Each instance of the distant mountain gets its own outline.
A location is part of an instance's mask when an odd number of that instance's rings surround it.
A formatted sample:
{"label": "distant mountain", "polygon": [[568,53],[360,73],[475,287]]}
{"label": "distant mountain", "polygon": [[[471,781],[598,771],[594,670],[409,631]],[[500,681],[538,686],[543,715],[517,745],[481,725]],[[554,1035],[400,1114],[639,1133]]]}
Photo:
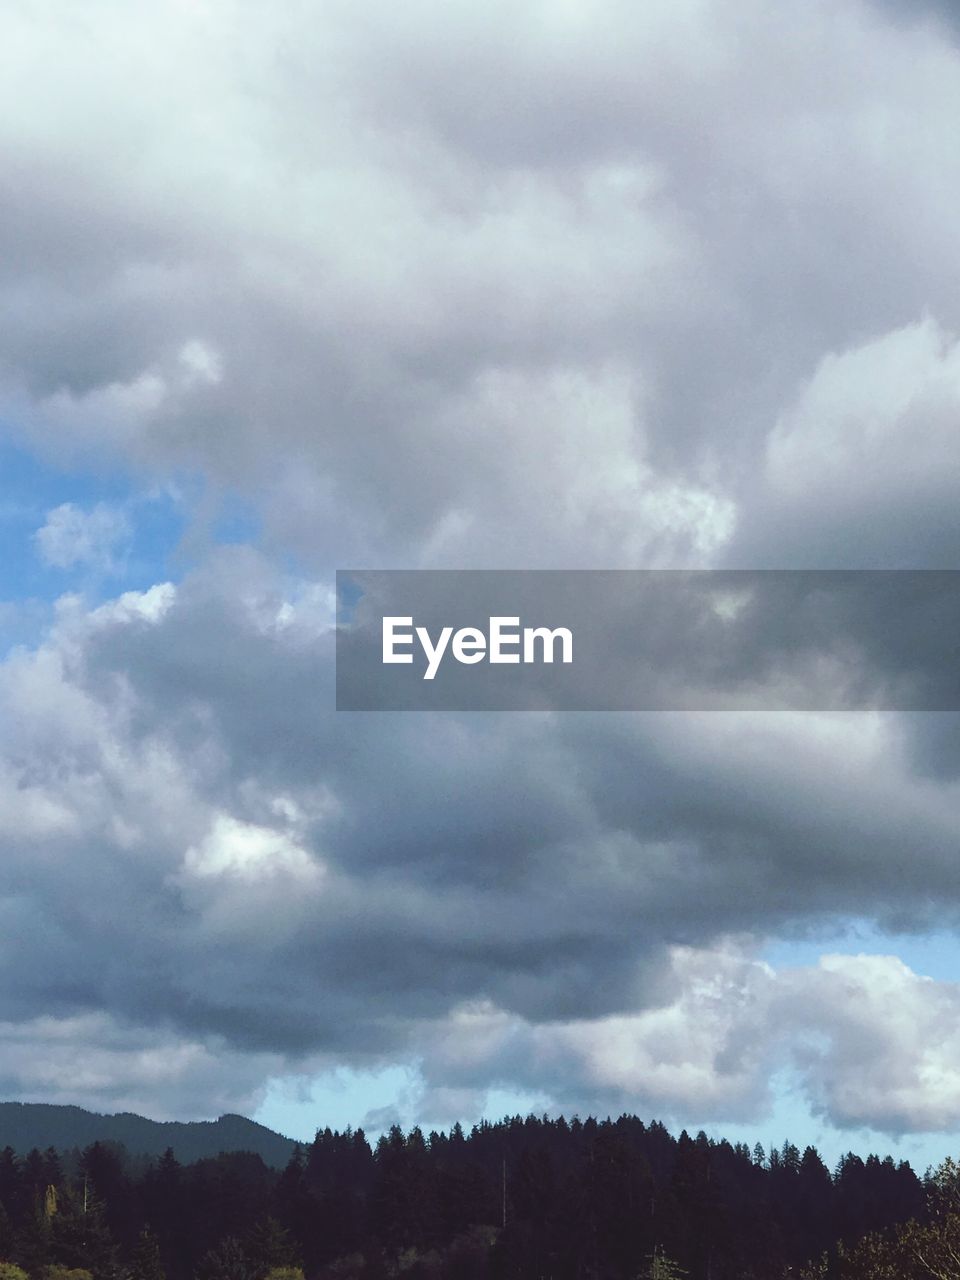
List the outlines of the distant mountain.
{"label": "distant mountain", "polygon": [[186,1122],[158,1122],[133,1114],[100,1115],[77,1107],[35,1103],[0,1102],[0,1149],[9,1146],[21,1155],[33,1148],[44,1149],[51,1146],[62,1152],[74,1147],[83,1148],[97,1141],[120,1143],[133,1155],[159,1156],[170,1147],[182,1164],[227,1152],[244,1151],[258,1153],[269,1166],[285,1167],[296,1143],[264,1126],[239,1115],[227,1114],[214,1121]]}

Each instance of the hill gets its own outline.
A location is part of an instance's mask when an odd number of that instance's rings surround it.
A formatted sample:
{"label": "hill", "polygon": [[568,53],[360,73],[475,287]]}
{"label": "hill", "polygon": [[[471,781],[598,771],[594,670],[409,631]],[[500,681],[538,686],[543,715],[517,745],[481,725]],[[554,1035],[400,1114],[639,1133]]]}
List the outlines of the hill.
{"label": "hill", "polygon": [[130,1113],[100,1115],[78,1107],[36,1103],[0,1102],[0,1149],[8,1146],[21,1155],[34,1148],[42,1150],[52,1146],[62,1151],[75,1147],[83,1148],[97,1141],[120,1143],[132,1154],[158,1156],[171,1147],[179,1161],[186,1163],[227,1152],[244,1151],[257,1153],[269,1165],[280,1168],[286,1165],[294,1149],[294,1142],[257,1123],[239,1115],[226,1114],[214,1121],[186,1122],[158,1122]]}

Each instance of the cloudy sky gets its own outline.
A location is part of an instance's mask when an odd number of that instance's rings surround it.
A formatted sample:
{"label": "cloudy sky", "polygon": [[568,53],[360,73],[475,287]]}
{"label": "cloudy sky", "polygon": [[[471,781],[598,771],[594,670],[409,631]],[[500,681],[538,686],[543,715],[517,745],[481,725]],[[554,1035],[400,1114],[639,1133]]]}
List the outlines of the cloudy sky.
{"label": "cloudy sky", "polygon": [[815,0],[798,7],[751,0],[349,1],[12,1],[0,17],[0,531],[0,1096],[192,1119],[238,1110],[301,1138],[321,1124],[453,1123],[527,1108],[650,1116],[736,1138],[901,1152],[922,1166],[960,1145],[960,716],[945,713],[355,714],[333,711],[332,600],[335,568],[960,568],[960,18],[953,5]]}

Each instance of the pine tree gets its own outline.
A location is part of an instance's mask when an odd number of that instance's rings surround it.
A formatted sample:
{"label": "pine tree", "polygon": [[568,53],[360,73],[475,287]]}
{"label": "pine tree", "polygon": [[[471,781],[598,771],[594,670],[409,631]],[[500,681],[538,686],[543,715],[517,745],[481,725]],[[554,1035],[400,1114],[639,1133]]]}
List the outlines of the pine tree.
{"label": "pine tree", "polygon": [[0,1153],[0,1201],[11,1216],[15,1215],[21,1204],[21,1166],[12,1147],[7,1146]]}
{"label": "pine tree", "polygon": [[54,1264],[69,1269],[87,1270],[95,1274],[98,1280],[111,1280],[119,1274],[117,1249],[106,1223],[101,1202],[86,1189],[64,1187],[53,1201],[53,1211],[48,1221],[51,1258]]}
{"label": "pine tree", "polygon": [[49,1222],[38,1208],[34,1207],[22,1217],[16,1228],[13,1260],[32,1275],[38,1274],[50,1260],[50,1227]]}
{"label": "pine tree", "polygon": [[296,1244],[291,1232],[282,1226],[275,1218],[268,1216],[259,1221],[244,1241],[244,1251],[250,1271],[255,1280],[279,1270],[297,1268],[300,1260]]}
{"label": "pine tree", "polygon": [[130,1280],[167,1280],[162,1264],[158,1242],[149,1230],[144,1230],[141,1234],[131,1256],[129,1271]]}
{"label": "pine tree", "polygon": [[2,1201],[0,1201],[0,1259],[10,1258],[15,1246],[15,1234],[12,1222]]}

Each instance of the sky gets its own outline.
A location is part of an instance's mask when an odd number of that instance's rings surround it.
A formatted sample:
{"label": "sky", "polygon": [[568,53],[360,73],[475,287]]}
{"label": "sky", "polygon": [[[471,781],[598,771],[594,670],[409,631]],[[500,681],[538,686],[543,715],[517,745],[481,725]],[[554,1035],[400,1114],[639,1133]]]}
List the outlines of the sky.
{"label": "sky", "polygon": [[895,1152],[922,1167],[960,1149],[960,717],[953,712],[353,713],[333,710],[334,571],[338,568],[960,568],[960,468],[960,17],[953,5],[820,0],[794,7],[749,0],[438,2],[159,0],[154,4],[5,4],[0,29],[0,888],[0,1096],[184,1120],[240,1111],[300,1139],[325,1125],[442,1127],[512,1112],[631,1114],[753,1142]]}

